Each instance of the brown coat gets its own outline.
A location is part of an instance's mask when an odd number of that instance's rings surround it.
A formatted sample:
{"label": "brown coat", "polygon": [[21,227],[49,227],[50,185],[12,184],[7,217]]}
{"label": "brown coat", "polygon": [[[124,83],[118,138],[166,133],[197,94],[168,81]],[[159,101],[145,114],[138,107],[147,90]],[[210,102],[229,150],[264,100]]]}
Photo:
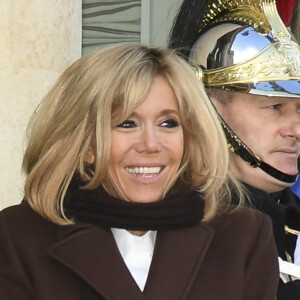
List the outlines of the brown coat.
{"label": "brown coat", "polygon": [[141,292],[127,269],[122,259],[110,230],[85,224],[79,224],[63,227],[47,222],[24,204],[3,210],[0,214],[0,300],[54,300],[79,300],[79,284],[84,280],[94,288],[105,299],[115,300],[120,299],[139,300],[137,299],[168,300],[198,299],[205,300],[274,300],[278,281],[278,273],[277,256],[272,234],[271,224],[269,218],[258,212],[243,209],[236,213],[224,214],[209,224],[201,224],[185,229],[158,232],[152,263],[144,293]]}

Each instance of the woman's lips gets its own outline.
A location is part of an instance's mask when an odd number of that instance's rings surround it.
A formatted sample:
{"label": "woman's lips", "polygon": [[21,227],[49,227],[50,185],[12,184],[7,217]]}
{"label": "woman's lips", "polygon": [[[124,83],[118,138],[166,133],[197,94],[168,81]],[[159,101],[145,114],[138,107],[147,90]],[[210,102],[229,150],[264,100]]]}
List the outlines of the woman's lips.
{"label": "woman's lips", "polygon": [[137,166],[135,167],[127,167],[123,168],[129,173],[138,176],[142,175],[143,176],[150,176],[150,177],[158,174],[162,171],[163,167],[159,166],[145,167],[147,166]]}

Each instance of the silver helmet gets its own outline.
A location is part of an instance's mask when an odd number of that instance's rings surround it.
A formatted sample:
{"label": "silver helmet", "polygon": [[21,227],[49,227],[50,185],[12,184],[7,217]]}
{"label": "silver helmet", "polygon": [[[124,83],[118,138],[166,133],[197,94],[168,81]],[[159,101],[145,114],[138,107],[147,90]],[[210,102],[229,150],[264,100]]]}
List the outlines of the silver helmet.
{"label": "silver helmet", "polygon": [[223,89],[261,95],[288,97],[300,97],[300,48],[290,31],[284,24],[277,11],[275,0],[209,0],[203,16],[203,22],[199,30],[199,37],[190,54],[190,62],[199,66],[203,69],[203,81],[206,86]]}

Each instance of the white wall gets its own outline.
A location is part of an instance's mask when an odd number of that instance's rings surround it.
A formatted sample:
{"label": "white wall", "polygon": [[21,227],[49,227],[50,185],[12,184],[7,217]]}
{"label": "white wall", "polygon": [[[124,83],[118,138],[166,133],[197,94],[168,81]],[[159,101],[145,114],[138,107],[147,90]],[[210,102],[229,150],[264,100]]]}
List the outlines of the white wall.
{"label": "white wall", "polygon": [[81,56],[81,0],[0,0],[0,7],[0,125],[0,209],[13,204],[20,202],[23,194],[23,178],[21,174],[21,164],[25,142],[25,129],[30,116],[45,93],[65,68]]}

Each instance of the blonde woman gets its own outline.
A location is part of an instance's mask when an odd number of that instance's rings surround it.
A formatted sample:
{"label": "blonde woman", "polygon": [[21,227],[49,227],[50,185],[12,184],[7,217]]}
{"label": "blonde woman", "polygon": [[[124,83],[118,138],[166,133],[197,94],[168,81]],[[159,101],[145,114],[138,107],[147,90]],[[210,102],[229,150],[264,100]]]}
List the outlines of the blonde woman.
{"label": "blonde woman", "polygon": [[42,102],[31,122],[28,145],[24,156],[23,167],[27,175],[24,200],[21,204],[4,210],[0,214],[0,299],[90,299],[223,299],[275,299],[278,275],[277,258],[269,219],[261,213],[245,208],[231,208],[229,191],[233,188],[243,197],[240,187],[228,175],[228,154],[225,140],[214,110],[209,102],[201,84],[188,64],[171,52],[134,44],[123,44],[94,52],[81,58],[66,70]]}

